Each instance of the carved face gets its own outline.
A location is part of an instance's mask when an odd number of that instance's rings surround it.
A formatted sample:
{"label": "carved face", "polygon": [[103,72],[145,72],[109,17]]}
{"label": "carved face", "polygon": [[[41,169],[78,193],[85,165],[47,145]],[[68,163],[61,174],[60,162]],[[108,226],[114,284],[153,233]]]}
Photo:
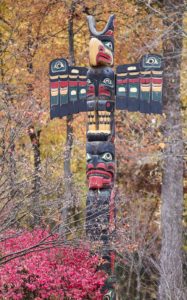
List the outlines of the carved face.
{"label": "carved face", "polygon": [[114,36],[113,38],[114,30],[114,15],[111,15],[105,27],[102,31],[97,31],[96,28],[96,24],[94,18],[91,16],[87,16],[88,20],[90,32],[91,34],[91,38],[89,46],[89,56],[90,66],[96,67],[97,66],[113,66],[114,43]]}
{"label": "carved face", "polygon": [[107,68],[91,69],[89,70],[87,74],[87,98],[90,99],[97,99],[97,96],[100,100],[103,99],[112,100],[114,97],[115,77],[112,69],[108,67],[109,68],[105,67]]}
{"label": "carved face", "polygon": [[90,66],[113,66],[113,56],[114,46],[112,41],[108,38],[101,39],[93,37],[94,38],[91,38],[89,45],[89,58]]}
{"label": "carved face", "polygon": [[115,163],[115,151],[114,144],[110,142],[93,142],[89,143],[88,141],[87,146],[87,177],[89,184],[89,189],[99,189],[112,187],[114,179]]}

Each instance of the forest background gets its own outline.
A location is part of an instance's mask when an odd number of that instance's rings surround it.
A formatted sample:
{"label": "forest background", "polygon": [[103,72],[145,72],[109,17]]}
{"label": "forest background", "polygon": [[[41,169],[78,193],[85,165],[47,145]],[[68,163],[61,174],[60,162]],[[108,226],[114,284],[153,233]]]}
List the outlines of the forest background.
{"label": "forest background", "polygon": [[[117,167],[116,182],[117,197],[116,202],[117,214],[116,231],[113,243],[118,259],[116,270],[118,278],[118,293],[122,299],[157,299],[160,269],[159,257],[162,237],[161,233],[164,220],[168,221],[167,213],[161,215],[162,208],[161,193],[164,198],[162,172],[172,165],[182,170],[183,184],[176,173],[172,176],[172,171],[168,169],[176,189],[165,188],[176,196],[180,195],[178,211],[168,211],[170,222],[174,224],[177,219],[183,219],[178,228],[182,237],[183,249],[181,256],[183,268],[183,275],[187,274],[186,257],[187,247],[185,243],[186,236],[187,178],[186,158],[187,132],[186,112],[187,98],[186,94],[187,64],[187,19],[185,1],[135,1],[118,0],[114,1],[39,0],[1,1],[1,30],[0,34],[1,52],[0,62],[1,68],[0,139],[0,166],[1,170],[0,185],[0,232],[2,240],[7,229],[14,228],[30,230],[39,226],[49,228],[53,232],[60,230],[61,236],[72,245],[86,241],[84,219],[87,188],[86,181],[86,159],[85,155],[86,131],[86,114],[82,113],[66,119],[49,121],[49,63],[53,58],[62,57],[79,66],[89,66],[88,57],[89,32],[86,18],[87,14],[96,16],[98,30],[103,28],[110,14],[115,13],[115,66],[125,63],[133,63],[139,60],[141,56],[147,53],[155,53],[162,54],[167,51],[168,28],[181,31],[178,35],[173,30],[169,50],[174,53],[175,66],[170,74],[181,77],[179,94],[173,103],[165,101],[164,115],[160,116],[151,115],[147,116],[138,113],[116,112],[116,163]],[[174,126],[169,115],[170,110],[178,121]],[[172,157],[177,157],[178,166],[173,164]],[[182,20],[183,27],[172,26]],[[173,87],[168,85],[165,98]],[[183,299],[174,294],[169,299]],[[171,13],[172,22],[168,26],[167,21]],[[171,207],[173,202],[168,198],[167,204]],[[184,189],[179,191],[179,186],[184,184]],[[179,145],[179,152],[174,152]],[[173,51],[175,44],[177,52]],[[168,7],[173,8],[167,12]],[[94,251],[98,250],[92,245]]]}

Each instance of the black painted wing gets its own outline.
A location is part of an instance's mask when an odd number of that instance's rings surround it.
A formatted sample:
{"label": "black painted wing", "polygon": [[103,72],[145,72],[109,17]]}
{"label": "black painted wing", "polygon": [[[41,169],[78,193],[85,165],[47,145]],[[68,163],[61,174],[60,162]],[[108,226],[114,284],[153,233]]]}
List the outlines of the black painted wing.
{"label": "black painted wing", "polygon": [[80,112],[87,111],[86,97],[87,75],[87,68],[83,67],[73,67],[69,66],[67,61],[62,58],[51,61],[50,66],[50,113],[51,119],[58,117],[61,118],[61,117]]}
{"label": "black painted wing", "polygon": [[139,63],[135,64],[130,64],[122,65],[117,67],[116,82],[116,109],[122,110],[135,111],[139,111],[143,113],[149,113],[162,114],[162,99],[163,77],[163,63],[161,55],[149,54],[142,57]]}

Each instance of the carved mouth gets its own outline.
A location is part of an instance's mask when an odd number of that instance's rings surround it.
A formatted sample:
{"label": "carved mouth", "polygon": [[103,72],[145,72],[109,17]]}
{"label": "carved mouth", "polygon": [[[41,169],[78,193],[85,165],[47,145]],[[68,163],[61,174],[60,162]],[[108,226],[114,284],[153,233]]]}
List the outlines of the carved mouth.
{"label": "carved mouth", "polygon": [[87,176],[88,178],[93,176],[97,176],[102,177],[108,179],[112,179],[113,175],[112,173],[102,170],[94,169],[93,170],[89,170],[87,173]]}
{"label": "carved mouth", "polygon": [[110,91],[109,91],[105,88],[107,87],[101,86],[99,88],[99,95],[102,96],[110,96],[111,95]]}
{"label": "carved mouth", "polygon": [[108,187],[111,187],[113,182],[113,174],[109,172],[102,170],[94,169],[92,169],[87,172],[87,178],[89,182],[89,189],[100,189]]}
{"label": "carved mouth", "polygon": [[101,61],[109,63],[113,62],[112,61],[112,60],[110,56],[110,55],[107,54],[102,52],[99,52],[97,55],[97,62]]}

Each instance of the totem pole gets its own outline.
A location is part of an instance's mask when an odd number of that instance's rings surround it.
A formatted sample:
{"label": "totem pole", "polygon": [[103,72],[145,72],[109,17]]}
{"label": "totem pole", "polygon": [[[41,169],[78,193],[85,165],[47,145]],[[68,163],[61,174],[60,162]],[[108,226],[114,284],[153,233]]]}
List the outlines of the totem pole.
{"label": "totem pole", "polygon": [[[162,111],[162,69],[163,67],[161,55],[149,54],[143,56],[138,63],[122,65],[118,66],[115,74],[112,68],[114,63],[114,15],[111,15],[104,29],[99,32],[96,30],[94,18],[88,15],[88,21],[91,37],[89,47],[89,60],[90,68],[69,66],[67,60],[61,58],[53,60],[50,64],[50,108],[51,118],[61,118],[70,114],[74,114],[80,112],[87,112],[88,117],[87,128],[87,143],[86,147],[87,161],[87,166],[86,170],[88,183],[88,191],[86,209],[86,233],[89,239],[99,245],[102,250],[102,260],[101,269],[105,270],[111,277],[114,266],[114,254],[111,248],[111,238],[115,228],[115,195],[114,191],[115,173],[115,124],[114,113],[116,109],[132,111],[137,111],[148,114],[153,113],[160,114]],[[115,293],[112,280],[108,280],[104,286],[104,290],[105,295],[102,299],[115,299]]]}

